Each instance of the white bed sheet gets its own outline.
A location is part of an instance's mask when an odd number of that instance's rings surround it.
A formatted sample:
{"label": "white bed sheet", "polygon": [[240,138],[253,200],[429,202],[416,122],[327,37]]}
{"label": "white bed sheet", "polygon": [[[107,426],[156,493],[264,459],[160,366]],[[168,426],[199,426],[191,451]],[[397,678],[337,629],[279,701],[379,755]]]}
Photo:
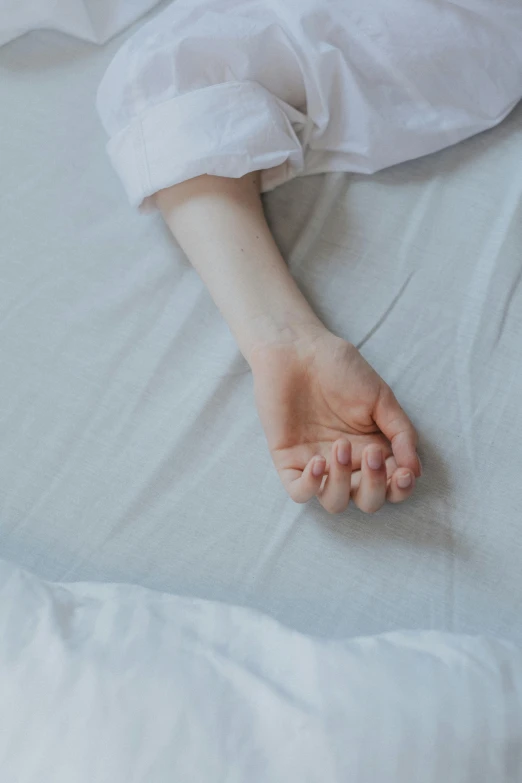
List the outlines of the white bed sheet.
{"label": "white bed sheet", "polygon": [[102,49],[54,33],[32,33],[0,49],[0,137],[2,186],[0,196],[0,542],[2,555],[51,579],[128,581],[168,591],[256,607],[300,630],[331,636],[360,635],[402,628],[494,633],[522,642],[522,490],[521,473],[522,389],[522,112],[519,108],[499,128],[442,153],[370,177],[337,175],[296,180],[267,197],[267,207],[280,242],[305,290],[330,327],[355,343],[394,389],[420,430],[425,475],[412,502],[366,517],[353,508],[340,518],[329,518],[318,505],[296,506],[285,496],[272,467],[254,409],[251,376],[200,281],[165,232],[157,215],[138,217],[128,204],[104,152],[105,139],[94,109],[95,89],[121,38]]}

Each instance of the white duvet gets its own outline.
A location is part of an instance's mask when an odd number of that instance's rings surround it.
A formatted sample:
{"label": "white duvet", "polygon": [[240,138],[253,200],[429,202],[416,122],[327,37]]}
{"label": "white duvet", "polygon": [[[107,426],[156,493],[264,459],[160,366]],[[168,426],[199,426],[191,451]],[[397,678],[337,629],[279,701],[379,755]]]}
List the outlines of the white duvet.
{"label": "white duvet", "polygon": [[263,616],[230,606],[156,593],[138,587],[94,584],[48,584],[13,566],[0,561],[0,781],[6,783],[304,783],[514,783],[522,779],[522,651],[508,642],[436,633],[400,633],[340,642],[314,639],[289,630]]}
{"label": "white duvet", "polygon": [[159,0],[0,0],[0,46],[14,38],[36,29],[53,29],[95,43],[102,43],[126,27],[154,6],[158,4]]}

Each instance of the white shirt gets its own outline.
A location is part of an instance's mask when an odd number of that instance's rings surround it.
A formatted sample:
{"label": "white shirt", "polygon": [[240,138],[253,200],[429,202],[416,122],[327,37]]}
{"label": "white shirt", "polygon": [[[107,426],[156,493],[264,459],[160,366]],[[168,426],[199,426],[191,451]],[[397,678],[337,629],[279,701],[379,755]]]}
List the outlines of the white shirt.
{"label": "white shirt", "polygon": [[112,62],[98,90],[98,108],[109,137],[108,152],[133,204],[138,205],[154,192],[203,173],[236,178],[256,169],[261,171],[264,191],[298,175],[332,171],[369,173],[440,149],[498,124],[522,97],[522,3],[518,0],[176,0],[127,41]]}

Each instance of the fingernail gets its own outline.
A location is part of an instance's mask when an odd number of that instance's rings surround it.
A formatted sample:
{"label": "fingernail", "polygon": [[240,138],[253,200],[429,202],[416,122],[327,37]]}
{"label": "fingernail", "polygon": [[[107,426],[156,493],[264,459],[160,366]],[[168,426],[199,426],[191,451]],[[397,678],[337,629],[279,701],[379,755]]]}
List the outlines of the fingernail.
{"label": "fingernail", "polygon": [[338,462],[342,465],[346,466],[350,464],[351,458],[351,444],[347,441],[343,441],[338,445],[337,452],[337,456]]}
{"label": "fingernail", "polygon": [[369,467],[374,470],[379,470],[382,466],[383,462],[382,453],[380,449],[373,449],[367,453],[367,462]]}
{"label": "fingernail", "polygon": [[397,482],[398,487],[402,489],[406,489],[411,485],[412,481],[412,477],[410,473],[406,474],[404,474],[399,476],[398,475]]}
{"label": "fingernail", "polygon": [[318,458],[313,461],[312,467],[312,475],[315,477],[320,477],[324,473],[325,467],[325,458]]}

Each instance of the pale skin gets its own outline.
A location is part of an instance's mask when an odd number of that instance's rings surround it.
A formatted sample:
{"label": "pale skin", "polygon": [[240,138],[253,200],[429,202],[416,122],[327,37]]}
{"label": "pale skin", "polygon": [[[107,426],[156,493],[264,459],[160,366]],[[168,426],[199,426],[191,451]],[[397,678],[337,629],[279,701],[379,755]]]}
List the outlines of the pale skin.
{"label": "pale skin", "polygon": [[332,334],[317,317],[292,278],[264,217],[257,173],[238,179],[202,176],[156,193],[156,202],[171,231],[205,283],[230,328],[253,373],[256,403],[272,458],[286,492],[295,501],[302,504],[316,497],[328,513],[342,513],[352,500],[362,511],[374,513],[386,502],[399,503],[411,496],[421,472],[416,431],[392,392],[352,344]]}

